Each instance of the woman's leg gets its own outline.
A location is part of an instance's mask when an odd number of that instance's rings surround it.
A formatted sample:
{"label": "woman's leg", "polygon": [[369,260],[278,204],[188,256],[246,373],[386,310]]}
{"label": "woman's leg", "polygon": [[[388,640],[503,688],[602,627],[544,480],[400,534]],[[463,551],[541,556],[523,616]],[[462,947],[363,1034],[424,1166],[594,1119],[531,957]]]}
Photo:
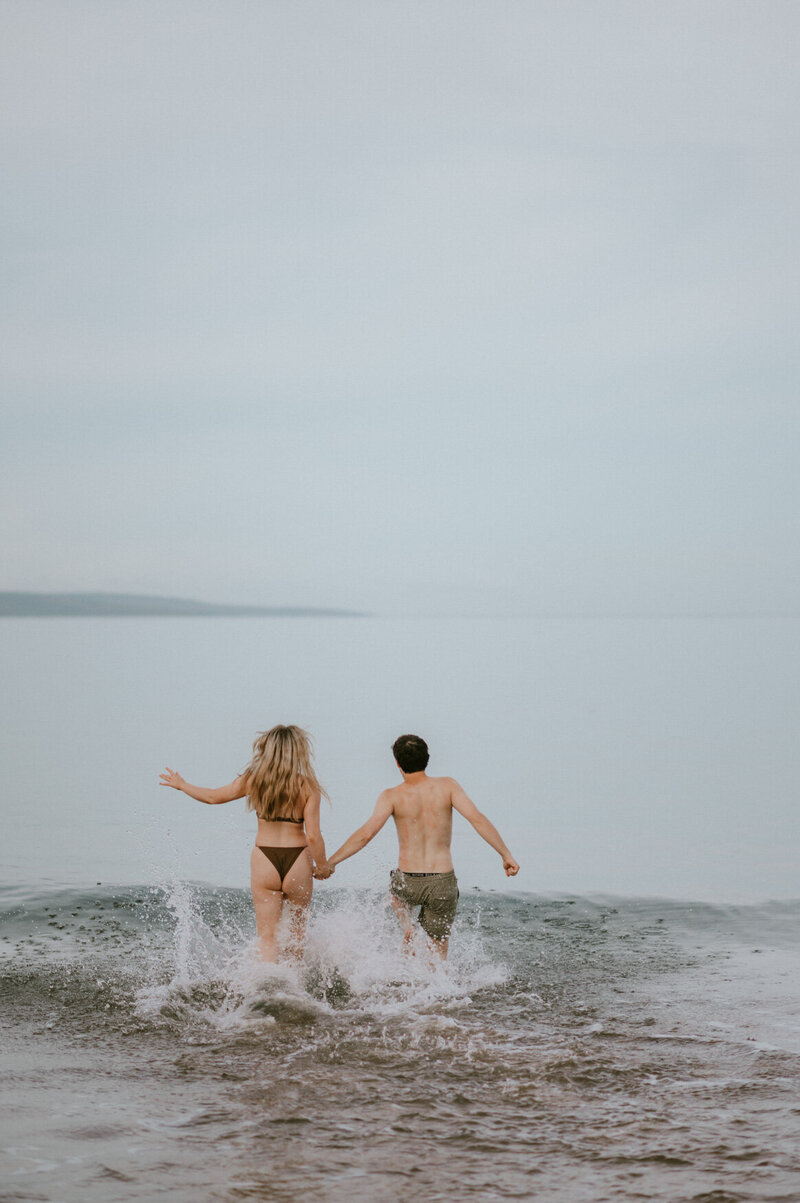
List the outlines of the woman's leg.
{"label": "woman's leg", "polygon": [[282,911],[283,897],[280,878],[274,864],[255,846],[251,854],[251,890],[255,914],[261,957],[266,962],[276,962],[278,958],[276,934]]}
{"label": "woman's leg", "polygon": [[289,905],[289,938],[286,950],[297,960],[302,959],[304,947],[309,905],[311,900],[313,889],[312,861],[310,852],[306,849],[299,856],[283,881],[283,893]]}

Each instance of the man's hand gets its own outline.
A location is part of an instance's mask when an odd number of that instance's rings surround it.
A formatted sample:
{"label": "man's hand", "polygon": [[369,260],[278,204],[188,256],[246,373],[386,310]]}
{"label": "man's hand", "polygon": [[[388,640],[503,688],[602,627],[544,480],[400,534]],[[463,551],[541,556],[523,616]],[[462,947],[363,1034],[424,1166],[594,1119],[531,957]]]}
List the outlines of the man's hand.
{"label": "man's hand", "polygon": [[333,875],[335,868],[326,863],[314,866],[313,877],[318,880],[324,880]]}
{"label": "man's hand", "polygon": [[515,876],[519,871],[519,865],[512,857],[508,856],[503,858],[503,866],[507,876]]}

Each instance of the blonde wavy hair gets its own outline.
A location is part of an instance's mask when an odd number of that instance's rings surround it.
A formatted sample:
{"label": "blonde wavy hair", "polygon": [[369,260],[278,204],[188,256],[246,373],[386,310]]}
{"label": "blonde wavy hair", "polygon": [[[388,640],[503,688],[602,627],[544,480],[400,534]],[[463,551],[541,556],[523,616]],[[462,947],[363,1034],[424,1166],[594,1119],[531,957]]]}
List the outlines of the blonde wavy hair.
{"label": "blonde wavy hair", "polygon": [[280,725],[259,734],[253,744],[253,756],[243,775],[247,778],[247,809],[254,811],[261,820],[272,821],[289,818],[301,821],[310,789],[328,797],[317,778],[312,763],[313,750],[311,737],[305,730],[294,725]]}

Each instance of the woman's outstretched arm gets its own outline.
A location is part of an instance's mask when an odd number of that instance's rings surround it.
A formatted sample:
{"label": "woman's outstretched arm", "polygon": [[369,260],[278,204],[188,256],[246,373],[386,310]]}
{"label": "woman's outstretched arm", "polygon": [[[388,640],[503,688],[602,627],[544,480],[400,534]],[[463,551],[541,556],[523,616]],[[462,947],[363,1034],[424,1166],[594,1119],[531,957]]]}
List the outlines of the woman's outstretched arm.
{"label": "woman's outstretched arm", "polygon": [[160,784],[174,788],[201,802],[212,805],[225,803],[246,796],[247,792],[247,783],[245,774],[239,776],[230,784],[216,788],[209,788],[192,785],[184,780],[176,771],[167,768],[160,776]]}

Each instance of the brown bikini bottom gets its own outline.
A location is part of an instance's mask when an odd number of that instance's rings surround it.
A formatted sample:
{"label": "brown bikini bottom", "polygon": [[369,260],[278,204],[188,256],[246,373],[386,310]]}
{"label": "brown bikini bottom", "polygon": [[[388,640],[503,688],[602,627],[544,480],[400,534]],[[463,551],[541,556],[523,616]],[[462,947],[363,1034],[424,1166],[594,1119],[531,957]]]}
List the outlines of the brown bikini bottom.
{"label": "brown bikini bottom", "polygon": [[275,847],[257,846],[273,865],[280,876],[281,884],[299,856],[305,849],[306,845],[281,848]]}

